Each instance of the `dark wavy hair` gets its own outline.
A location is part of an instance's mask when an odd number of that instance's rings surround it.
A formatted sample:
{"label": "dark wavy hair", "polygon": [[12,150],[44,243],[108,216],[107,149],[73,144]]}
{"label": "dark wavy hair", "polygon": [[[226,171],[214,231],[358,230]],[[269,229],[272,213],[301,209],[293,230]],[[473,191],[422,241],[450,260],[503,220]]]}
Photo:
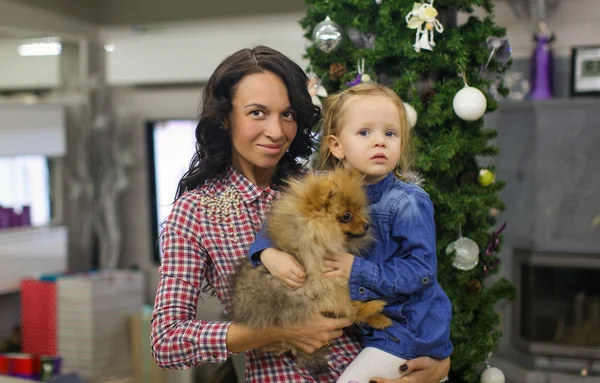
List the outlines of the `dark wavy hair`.
{"label": "dark wavy hair", "polygon": [[232,110],[232,102],[239,83],[245,76],[256,73],[271,72],[279,77],[285,84],[292,109],[295,113],[298,128],[297,133],[288,150],[279,162],[272,184],[279,186],[284,180],[298,171],[303,166],[296,161],[298,157],[308,159],[313,150],[312,129],[317,123],[320,116],[320,108],[313,104],[307,88],[307,76],[299,66],[280,52],[265,46],[258,46],[253,49],[242,49],[223,60],[209,79],[204,90],[199,121],[195,131],[196,143],[196,152],[192,159],[188,170],[179,182],[176,195],[176,199],[186,192],[197,188],[225,171],[231,160],[231,141],[227,131],[223,128],[226,118]]}

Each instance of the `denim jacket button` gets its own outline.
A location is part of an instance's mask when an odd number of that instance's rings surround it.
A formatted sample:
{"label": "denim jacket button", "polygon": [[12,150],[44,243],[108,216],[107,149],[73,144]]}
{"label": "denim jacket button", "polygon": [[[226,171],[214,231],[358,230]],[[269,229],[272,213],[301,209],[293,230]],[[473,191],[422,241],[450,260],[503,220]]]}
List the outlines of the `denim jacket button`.
{"label": "denim jacket button", "polygon": [[359,294],[361,294],[361,295],[365,293],[366,291],[366,290],[362,285],[358,290]]}
{"label": "denim jacket button", "polygon": [[430,278],[426,276],[421,279],[422,284],[424,284],[424,285],[430,282]]}

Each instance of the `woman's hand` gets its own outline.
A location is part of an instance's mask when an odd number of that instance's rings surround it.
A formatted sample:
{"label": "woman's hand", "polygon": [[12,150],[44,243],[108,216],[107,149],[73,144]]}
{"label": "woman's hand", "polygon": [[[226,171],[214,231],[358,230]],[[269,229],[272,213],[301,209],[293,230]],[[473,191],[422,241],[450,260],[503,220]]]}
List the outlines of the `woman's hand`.
{"label": "woman's hand", "polygon": [[450,357],[443,360],[438,360],[427,357],[419,357],[408,361],[406,363],[399,367],[400,372],[404,374],[402,377],[394,379],[373,378],[369,383],[438,383],[447,376],[450,368]]}
{"label": "woman's hand", "polygon": [[306,274],[304,269],[291,254],[273,248],[266,248],[260,255],[260,259],[263,264],[272,275],[283,282],[287,286],[292,289],[296,289],[302,286],[306,278]]}
{"label": "woman's hand", "polygon": [[287,342],[307,353],[311,354],[323,347],[328,345],[332,339],[340,338],[343,333],[342,329],[351,325],[351,321],[347,319],[333,318],[328,318],[320,314],[299,324],[290,325],[282,329],[282,340]]}

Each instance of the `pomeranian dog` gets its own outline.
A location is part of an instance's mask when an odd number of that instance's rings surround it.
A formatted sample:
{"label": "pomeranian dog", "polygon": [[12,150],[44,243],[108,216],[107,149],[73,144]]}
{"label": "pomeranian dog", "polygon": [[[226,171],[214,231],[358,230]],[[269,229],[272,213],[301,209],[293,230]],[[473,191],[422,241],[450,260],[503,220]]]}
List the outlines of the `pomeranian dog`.
{"label": "pomeranian dog", "polygon": [[[288,288],[283,282],[271,275],[264,266],[253,267],[249,260],[244,260],[237,269],[233,281],[233,320],[257,328],[267,328],[271,326],[282,326],[302,322],[319,313],[329,316],[348,318],[354,323],[365,323],[374,328],[386,328],[393,322],[381,312],[387,302],[379,300],[365,302],[351,301],[348,281],[341,278],[325,278],[323,262],[326,255],[346,252],[357,255],[368,247],[373,237],[369,236],[368,198],[363,188],[362,176],[358,172],[340,169],[324,173],[310,174],[301,179],[290,181],[283,190],[280,198],[274,201],[267,220],[267,232],[275,247],[294,256],[306,271],[305,284],[294,290]],[[312,354],[308,354],[283,341],[259,349],[281,354],[290,350],[296,357],[296,363],[316,375],[327,371],[327,346]]]}

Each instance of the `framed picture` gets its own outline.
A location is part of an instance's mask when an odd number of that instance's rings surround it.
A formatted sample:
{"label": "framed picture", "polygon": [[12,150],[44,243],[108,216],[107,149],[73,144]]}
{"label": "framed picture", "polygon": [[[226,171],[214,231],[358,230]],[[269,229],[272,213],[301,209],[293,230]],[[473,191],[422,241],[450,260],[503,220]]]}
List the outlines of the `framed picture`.
{"label": "framed picture", "polygon": [[581,46],[572,48],[571,71],[571,96],[583,96],[600,95],[600,46]]}

